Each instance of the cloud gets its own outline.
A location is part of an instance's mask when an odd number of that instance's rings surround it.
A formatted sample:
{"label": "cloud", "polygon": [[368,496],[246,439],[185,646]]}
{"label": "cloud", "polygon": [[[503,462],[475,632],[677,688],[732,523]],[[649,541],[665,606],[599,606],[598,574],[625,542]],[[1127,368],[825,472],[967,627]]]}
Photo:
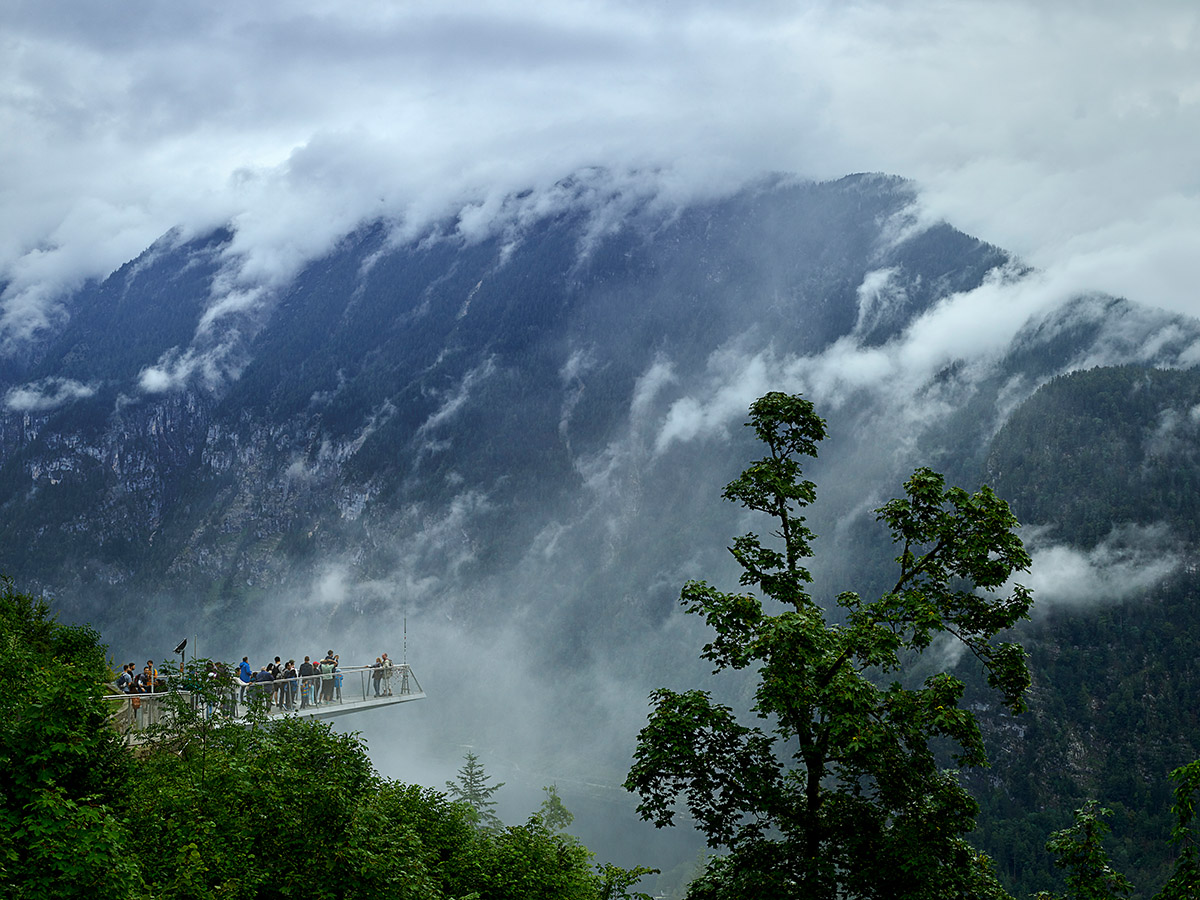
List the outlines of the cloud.
{"label": "cloud", "polygon": [[249,8],[224,0],[199,7],[135,4],[100,9],[81,0],[54,7],[18,0],[1,13],[6,51],[0,58],[0,130],[22,138],[0,145],[0,189],[7,211],[0,229],[0,330],[9,349],[62,323],[61,297],[88,278],[105,276],[173,226],[189,235],[231,221],[237,290],[275,286],[363,219],[385,218],[410,231],[449,215],[468,239],[511,211],[501,199],[531,187],[546,199],[565,175],[595,167],[654,181],[654,194],[680,200],[730,189],[768,170],[824,179],[855,171],[884,171],[912,177],[921,184],[926,211],[1016,252],[1066,285],[1117,292],[1170,310],[1197,311],[1191,270],[1200,212],[1190,153],[1200,129],[1200,60],[1196,9],[1189,2],[1052,4],[1021,0],[950,2],[649,5],[607,0],[536,6],[508,0],[392,5],[266,0]]}
{"label": "cloud", "polygon": [[772,349],[750,353],[736,342],[711,354],[700,392],[702,396],[688,395],[672,403],[656,435],[654,447],[656,453],[661,454],[675,443],[726,435],[730,424],[743,421],[750,404],[758,397],[771,390],[791,390],[795,382]]}
{"label": "cloud", "polygon": [[197,331],[202,334],[211,332],[218,321],[256,308],[261,304],[264,293],[262,287],[249,290],[235,290],[225,294],[207,307],[200,320]]}
{"label": "cloud", "polygon": [[472,391],[495,374],[497,370],[494,358],[489,357],[481,364],[468,371],[454,388],[446,393],[439,408],[433,412],[417,430],[417,437],[426,437],[455,416],[467,404]]}
{"label": "cloud", "polygon": [[228,380],[238,377],[247,362],[241,345],[242,335],[235,328],[209,341],[198,341],[184,350],[174,348],[166,352],[156,364],[145,368],[138,374],[138,389],[147,394],[160,394],[186,389],[195,379],[212,391]]}
{"label": "cloud", "polygon": [[1043,611],[1057,607],[1082,607],[1116,603],[1145,593],[1178,570],[1182,563],[1182,556],[1175,547],[1168,529],[1164,526],[1143,526],[1128,525],[1117,528],[1097,546],[1087,550],[1052,543],[1049,532],[1032,529],[1025,541],[1033,560],[1030,573],[1016,580],[1033,590],[1036,609]]}
{"label": "cloud", "polygon": [[10,389],[4,396],[4,408],[14,412],[42,412],[51,410],[76,400],[93,396],[97,386],[84,384],[73,379],[54,377],[50,377]]}
{"label": "cloud", "polygon": [[[865,341],[864,334],[884,306],[896,300],[888,270],[869,271],[858,289],[858,326],[818,354],[790,355],[785,348],[762,347],[743,340],[732,341],[710,357],[706,375],[689,395],[674,400],[656,436],[655,448],[660,453],[673,444],[719,435],[742,418],[751,401],[771,389],[804,392],[825,414],[867,402],[875,414],[889,417],[887,428],[877,421],[874,432],[916,436],[955,409],[980,379],[990,374],[1028,324],[1064,302],[1062,286],[1041,275],[1017,279],[1013,271],[1001,267],[976,290],[948,296],[914,320],[896,336],[881,344]],[[957,378],[938,381],[936,377],[953,364],[966,362]]]}
{"label": "cloud", "polygon": [[1145,449],[1148,457],[1157,457],[1164,460],[1179,460],[1188,459],[1193,455],[1197,437],[1200,432],[1200,405],[1190,407],[1185,411],[1169,408],[1159,414],[1157,426],[1145,441]]}

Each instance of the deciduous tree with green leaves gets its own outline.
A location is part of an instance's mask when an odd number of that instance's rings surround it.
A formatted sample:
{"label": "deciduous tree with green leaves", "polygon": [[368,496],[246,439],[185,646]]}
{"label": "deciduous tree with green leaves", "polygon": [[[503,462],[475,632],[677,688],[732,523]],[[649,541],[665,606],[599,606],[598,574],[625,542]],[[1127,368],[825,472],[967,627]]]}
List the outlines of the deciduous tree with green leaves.
{"label": "deciduous tree with green leaves", "polygon": [[1197,794],[1200,794],[1200,759],[1171,771],[1170,776],[1176,782],[1175,799],[1172,810],[1176,820],[1171,832],[1171,840],[1178,848],[1179,852],[1172,875],[1157,897],[1161,900],[1186,900],[1190,898],[1200,897],[1200,825],[1196,818]]}
{"label": "deciduous tree with green leaves", "polygon": [[1076,811],[1074,824],[1051,835],[1045,848],[1054,855],[1056,865],[1066,871],[1067,891],[1061,895],[1040,891],[1036,900],[1118,900],[1131,894],[1131,886],[1124,876],[1112,869],[1103,842],[1110,829],[1104,820],[1113,812],[1092,800]]}
{"label": "deciduous tree with green leaves", "polygon": [[949,744],[958,767],[986,765],[985,749],[974,715],[960,706],[964,684],[946,672],[932,675],[919,686],[902,684],[903,669],[937,640],[958,641],[977,658],[1008,709],[1019,713],[1030,678],[1021,647],[994,639],[1028,613],[1032,595],[1022,586],[1006,587],[1012,574],[1030,565],[1008,506],[986,487],[971,495],[928,469],[918,469],[905,485],[905,494],[876,510],[899,548],[899,569],[893,588],[869,603],[850,591],[837,596],[841,619],[834,622],[808,592],[812,534],[801,511],[815,500],[815,485],[803,477],[801,458],[815,456],[826,425],[803,397],[771,392],[751,404],[749,423],[768,452],[725,488],[723,496],[775,520],[771,544],[752,532],[734,540],[731,551],[743,570],[741,584],[755,593],[725,593],[702,581],[685,584],[680,600],[687,611],[702,616],[715,634],[700,654],[719,672],[750,669],[756,674],[753,709],[761,724],[747,725],[705,690],[656,690],[625,786],[640,796],[639,813],[659,826],[671,825],[682,804],[714,848],[725,852],[691,888],[690,897],[917,898],[1006,896],[992,875],[990,861],[965,842],[978,808],[952,772],[940,768],[930,743]]}
{"label": "deciduous tree with green leaves", "polygon": [[123,849],[131,833],[119,814],[133,766],[115,731],[105,725],[110,711],[104,704],[105,682],[113,678],[95,630],[58,623],[45,600],[18,592],[7,578],[0,578],[0,777],[0,884],[7,896],[48,898],[85,896],[135,897],[142,888],[141,879]]}
{"label": "deciduous tree with green leaves", "polygon": [[[1113,812],[1092,800],[1076,811],[1073,825],[1052,834],[1045,847],[1055,857],[1055,864],[1066,872],[1066,891],[1062,894],[1039,892],[1036,900],[1119,900],[1132,892],[1132,886],[1125,876],[1113,869],[1103,843],[1110,829],[1104,819]],[[1177,783],[1172,811],[1175,817],[1170,839],[1179,849],[1173,872],[1164,886],[1155,896],[1155,900],[1194,900],[1200,896],[1200,840],[1196,820],[1196,796],[1200,791],[1200,759],[1171,771],[1170,777]]]}

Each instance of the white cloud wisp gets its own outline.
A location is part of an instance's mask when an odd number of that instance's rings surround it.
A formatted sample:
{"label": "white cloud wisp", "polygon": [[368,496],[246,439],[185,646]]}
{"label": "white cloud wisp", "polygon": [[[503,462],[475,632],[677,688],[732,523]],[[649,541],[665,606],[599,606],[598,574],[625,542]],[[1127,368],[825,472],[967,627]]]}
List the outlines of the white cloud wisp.
{"label": "white cloud wisp", "polygon": [[590,167],[645,174],[662,196],[683,199],[728,189],[769,170],[827,179],[854,171],[884,171],[917,179],[929,213],[994,242],[1081,290],[1106,290],[1177,311],[1200,311],[1191,275],[1193,249],[1200,238],[1200,199],[1190,155],[1200,128],[1200,28],[1193,3],[1043,5],[1026,0],[913,3],[696,4],[664,8],[607,0],[540,6],[511,2],[332,5],[322,0],[211,3],[197,9],[141,3],[102,8],[79,2],[49,6],[17,0],[2,13],[5,53],[0,55],[0,130],[20,138],[0,145],[0,193],[6,214],[0,227],[0,329],[9,348],[62,322],[61,297],[87,278],[103,277],[172,227],[190,235],[229,222],[241,290],[271,287],[365,219],[385,218],[415,229],[446,216],[459,218],[464,236],[480,233],[509,195],[530,188],[548,193],[561,178]]}

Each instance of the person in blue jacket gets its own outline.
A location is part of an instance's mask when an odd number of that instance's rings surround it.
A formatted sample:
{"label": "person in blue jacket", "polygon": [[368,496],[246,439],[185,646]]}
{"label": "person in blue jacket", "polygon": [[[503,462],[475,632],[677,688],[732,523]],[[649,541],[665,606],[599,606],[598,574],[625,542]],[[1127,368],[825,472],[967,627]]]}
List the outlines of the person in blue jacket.
{"label": "person in blue jacket", "polygon": [[251,696],[265,698],[264,702],[267,707],[271,705],[274,686],[274,676],[269,666],[265,664],[260,671],[254,676],[254,689]]}
{"label": "person in blue jacket", "polygon": [[247,686],[254,681],[254,673],[248,661],[248,657],[244,656],[239,666],[239,678],[241,685],[239,695],[239,702],[245,703]]}

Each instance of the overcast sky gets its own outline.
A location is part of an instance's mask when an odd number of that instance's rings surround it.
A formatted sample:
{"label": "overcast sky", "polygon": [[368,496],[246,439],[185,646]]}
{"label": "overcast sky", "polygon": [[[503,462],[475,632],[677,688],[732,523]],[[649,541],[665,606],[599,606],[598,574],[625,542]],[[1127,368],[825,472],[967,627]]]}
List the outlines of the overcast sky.
{"label": "overcast sky", "polygon": [[1098,288],[1171,309],[1200,313],[1193,269],[1200,244],[1200,32],[1195,0],[1058,0],[769,2],[442,0],[394,2],[315,0],[168,2],[164,0],[8,0],[0,12],[0,279],[7,282],[0,325],[10,338],[49,320],[55,298],[83,277],[108,274],[174,225],[193,230],[232,220],[254,278],[281,278],[360,220],[386,214],[414,223],[460,208],[530,186],[537,188],[587,165],[652,174],[673,194],[719,190],[768,170],[824,179],[864,170],[912,177],[922,188],[929,213],[1014,252],[1071,286]]}

